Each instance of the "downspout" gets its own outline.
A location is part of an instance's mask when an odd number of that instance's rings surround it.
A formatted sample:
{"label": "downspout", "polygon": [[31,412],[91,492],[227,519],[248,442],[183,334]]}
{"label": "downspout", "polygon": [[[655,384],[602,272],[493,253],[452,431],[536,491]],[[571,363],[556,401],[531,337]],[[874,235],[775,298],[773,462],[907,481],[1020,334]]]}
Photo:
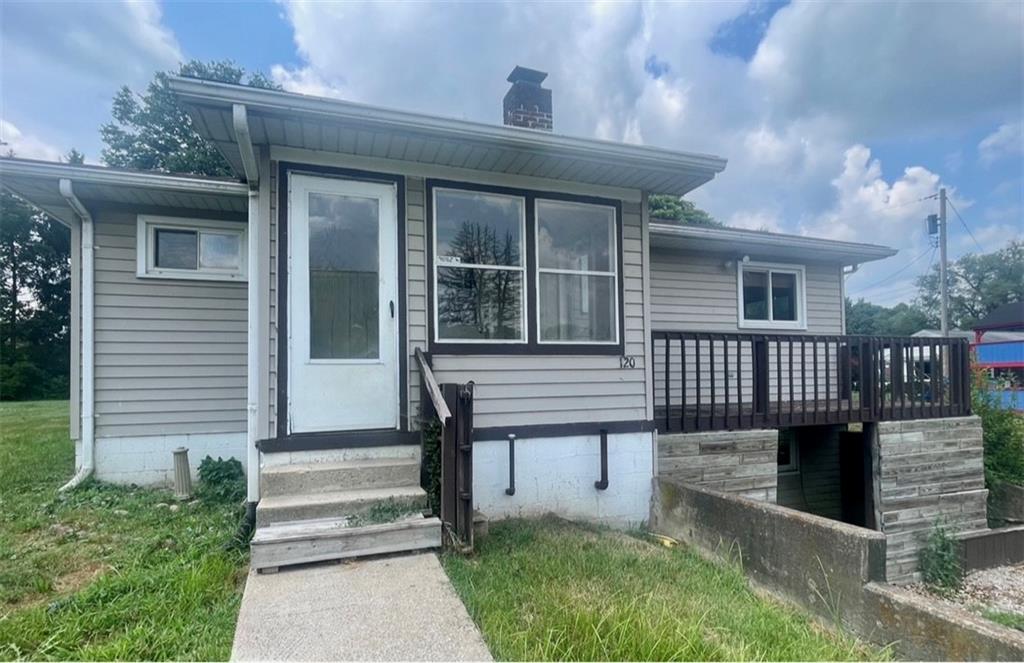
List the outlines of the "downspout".
{"label": "downspout", "polygon": [[62,492],[75,488],[93,473],[95,466],[94,370],[95,366],[94,343],[94,228],[92,216],[74,193],[71,179],[61,178],[59,182],[59,192],[80,219],[81,223],[81,409],[81,425],[82,463],[75,475],[58,490]]}
{"label": "downspout", "polygon": [[257,445],[259,432],[259,368],[260,364],[259,349],[259,336],[261,315],[258,270],[263,267],[259,260],[260,233],[259,212],[259,172],[247,119],[247,111],[243,104],[233,105],[233,126],[248,187],[248,244],[247,257],[248,267],[247,290],[247,434],[246,438],[247,458],[247,527],[251,530],[255,522],[255,507],[260,498],[260,457]]}

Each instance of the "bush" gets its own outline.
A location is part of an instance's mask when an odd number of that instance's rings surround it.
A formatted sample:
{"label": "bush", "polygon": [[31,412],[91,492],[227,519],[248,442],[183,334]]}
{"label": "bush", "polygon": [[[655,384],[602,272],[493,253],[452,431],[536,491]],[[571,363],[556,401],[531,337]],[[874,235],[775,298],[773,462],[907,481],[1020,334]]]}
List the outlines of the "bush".
{"label": "bush", "polygon": [[239,503],[246,497],[246,481],[244,469],[240,461],[232,457],[226,460],[219,457],[215,460],[209,454],[201,462],[198,469],[200,483],[197,492],[197,496],[204,501],[222,503]]}
{"label": "bush", "polygon": [[428,420],[421,420],[421,433],[423,460],[423,487],[427,495],[429,510],[435,515],[440,516],[441,472],[441,426],[434,417]]}
{"label": "bush", "polygon": [[948,593],[959,588],[963,579],[963,572],[960,562],[959,543],[940,522],[936,522],[928,538],[925,548],[921,550],[919,559],[920,569],[924,581],[927,586],[938,593]]}
{"label": "bush", "polygon": [[1024,416],[1010,409],[1003,407],[992,395],[985,380],[975,380],[976,387],[972,394],[972,411],[982,419],[983,431],[986,487],[992,490],[1002,483],[1024,485]]}

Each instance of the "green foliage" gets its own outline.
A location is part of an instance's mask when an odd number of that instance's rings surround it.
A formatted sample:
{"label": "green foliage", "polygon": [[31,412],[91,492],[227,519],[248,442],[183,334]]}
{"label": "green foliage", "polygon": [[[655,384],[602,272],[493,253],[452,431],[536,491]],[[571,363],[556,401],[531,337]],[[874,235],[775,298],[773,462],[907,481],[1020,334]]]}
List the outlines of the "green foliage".
{"label": "green foliage", "polygon": [[441,561],[496,660],[858,660],[883,658],[887,655],[823,626],[794,608],[754,593],[740,569],[710,562],[683,546],[671,549],[624,534],[549,518],[533,521],[514,520],[492,523],[489,535],[478,541],[476,555],[445,554]]}
{"label": "green foliage", "polygon": [[941,594],[954,591],[961,586],[963,579],[963,572],[960,562],[959,545],[956,539],[940,522],[936,522],[928,537],[926,545],[920,552],[919,561],[920,569],[924,582],[931,590]]}
{"label": "green foliage", "polygon": [[648,203],[649,213],[652,218],[660,222],[717,227],[723,226],[723,224],[714,219],[709,213],[697,207],[694,203],[672,195],[657,194],[649,196]]}
{"label": "green foliage", "polygon": [[200,463],[198,470],[200,482],[196,495],[202,500],[213,503],[239,504],[246,497],[246,480],[243,466],[239,460],[235,458],[224,459],[219,456],[216,460],[208,455]]}
{"label": "green foliage", "polygon": [[845,302],[846,310],[846,330],[848,334],[908,336],[929,326],[929,319],[922,311],[903,302],[893,307],[886,307],[870,303],[862,298],[855,302],[848,298]]}
{"label": "green foliage", "polygon": [[972,392],[972,412],[981,418],[983,429],[985,475],[987,487],[992,490],[1002,483],[1024,485],[1024,415],[1003,406],[990,389],[983,375],[977,375]]}
{"label": "green foliage", "polygon": [[[1002,249],[986,254],[966,254],[949,265],[949,316],[951,326],[963,329],[971,329],[972,325],[1000,306],[1005,304],[1024,300],[1024,240],[1012,240]],[[918,295],[915,305],[928,315],[931,326],[938,327],[940,314],[939,279],[938,265],[917,280]]]}
{"label": "green foliage", "polygon": [[55,492],[74,471],[74,447],[68,439],[68,402],[0,403],[0,660],[228,660],[247,566],[247,550],[226,550],[223,545],[238,525],[237,507],[195,501],[171,510],[172,497],[167,491],[118,486],[89,481],[70,493]]}
{"label": "green foliage", "polygon": [[423,487],[427,495],[429,511],[435,515],[440,515],[441,471],[441,425],[435,418],[421,419],[421,432],[423,463]]}
{"label": "green foliage", "polygon": [[180,105],[169,85],[170,75],[176,75],[263,88],[281,89],[262,73],[247,74],[245,70],[230,61],[204,62],[193,60],[181,65],[177,72],[158,72],[143,94],[137,94],[125,85],[115,96],[112,110],[113,120],[101,127],[101,135],[107,146],[101,154],[106,165],[133,169],[214,176],[228,176],[232,174],[228,164],[214,146],[203,139],[195,132],[190,118]]}
{"label": "green foliage", "polygon": [[[70,230],[59,222],[36,210],[23,200],[7,192],[0,192],[0,400],[63,398],[68,396],[70,345]],[[80,159],[81,155],[74,151],[68,155],[69,160]]]}
{"label": "green foliage", "polygon": [[1014,612],[1009,612],[991,609],[987,609],[981,614],[986,618],[1007,627],[1019,630],[1024,632],[1024,615]]}
{"label": "green foliage", "polygon": [[389,499],[373,504],[367,512],[348,516],[348,527],[359,527],[369,525],[395,522],[401,519],[411,517],[419,514],[421,510],[393,499]]}

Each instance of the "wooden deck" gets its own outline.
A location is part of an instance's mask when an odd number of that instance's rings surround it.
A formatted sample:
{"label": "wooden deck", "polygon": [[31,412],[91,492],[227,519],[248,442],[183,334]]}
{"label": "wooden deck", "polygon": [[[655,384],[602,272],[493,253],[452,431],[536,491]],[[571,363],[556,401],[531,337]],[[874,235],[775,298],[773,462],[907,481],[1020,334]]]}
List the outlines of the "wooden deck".
{"label": "wooden deck", "polygon": [[685,432],[804,426],[961,416],[970,414],[970,398],[968,344],[963,339],[929,339],[880,337],[695,333],[653,331],[655,380],[655,419],[659,432]]}

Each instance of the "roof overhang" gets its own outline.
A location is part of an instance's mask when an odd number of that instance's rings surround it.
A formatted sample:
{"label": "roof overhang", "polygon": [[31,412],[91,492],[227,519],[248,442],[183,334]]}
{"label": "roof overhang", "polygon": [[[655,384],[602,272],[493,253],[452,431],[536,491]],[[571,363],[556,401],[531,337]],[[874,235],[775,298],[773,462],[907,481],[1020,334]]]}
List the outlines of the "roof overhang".
{"label": "roof overhang", "polygon": [[183,208],[200,211],[243,213],[247,210],[247,185],[238,182],[212,178],[193,177],[124,170],[88,165],[77,165],[12,158],[0,158],[0,185],[66,224],[73,224],[75,216],[59,189],[60,179],[72,180],[77,197],[87,204],[126,204],[141,208],[148,207]]}
{"label": "roof overhang", "polygon": [[840,241],[794,235],[728,228],[688,225],[673,225],[653,222],[650,226],[652,248],[720,253],[736,256],[750,255],[753,259],[774,259],[797,260],[804,262],[837,262],[847,266],[887,258],[897,254],[897,250],[884,246]]}
{"label": "roof overhang", "polygon": [[520,176],[682,195],[713,179],[727,164],[721,157],[553,134],[546,132],[439,117],[293,93],[173,76],[168,83],[192,119],[197,132],[216,146],[240,176],[245,170],[232,122],[233,106],[241,103],[247,110],[251,139],[254,144],[305,149]]}

